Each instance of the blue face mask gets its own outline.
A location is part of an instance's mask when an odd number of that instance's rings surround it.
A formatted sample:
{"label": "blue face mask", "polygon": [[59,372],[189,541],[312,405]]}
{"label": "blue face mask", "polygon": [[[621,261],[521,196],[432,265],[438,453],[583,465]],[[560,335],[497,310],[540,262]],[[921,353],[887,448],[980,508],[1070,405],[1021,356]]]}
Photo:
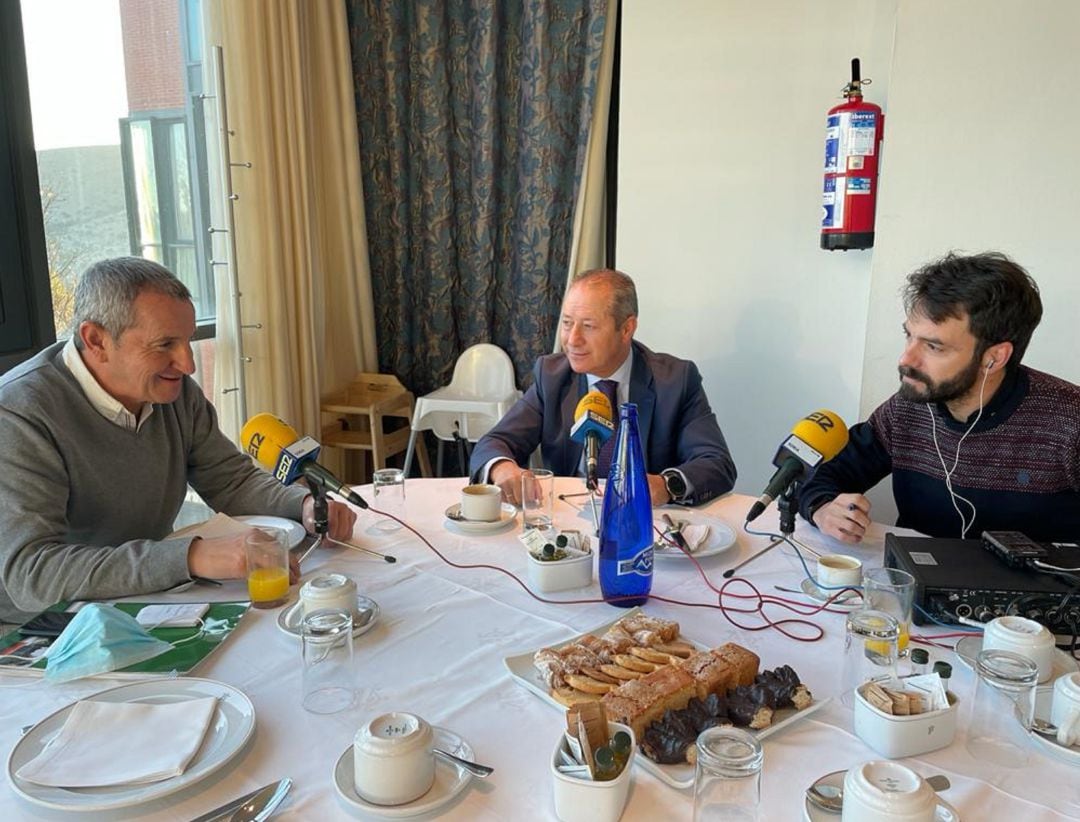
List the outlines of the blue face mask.
{"label": "blue face mask", "polygon": [[120,669],[148,659],[170,650],[173,646],[152,636],[130,615],[110,605],[93,603],[83,607],[46,652],[47,661],[45,679],[55,683],[59,683]]}

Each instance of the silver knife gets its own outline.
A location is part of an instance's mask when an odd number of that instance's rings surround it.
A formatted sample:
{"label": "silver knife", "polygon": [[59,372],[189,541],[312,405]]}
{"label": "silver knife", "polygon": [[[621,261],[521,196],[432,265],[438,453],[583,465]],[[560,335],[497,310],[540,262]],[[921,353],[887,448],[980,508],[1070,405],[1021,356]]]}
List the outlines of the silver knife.
{"label": "silver knife", "polygon": [[219,807],[191,820],[191,822],[216,822],[225,818],[233,812],[265,790],[269,789],[275,789],[280,782],[272,782],[267,785],[252,791],[242,796],[232,800],[224,804]]}
{"label": "silver knife", "polygon": [[669,526],[668,530],[664,532],[664,537],[670,537],[675,543],[679,547],[684,551],[689,554],[690,550],[689,546],[681,532],[682,525],[677,525],[667,513],[663,513],[662,517],[665,523]]}
{"label": "silver knife", "polygon": [[275,785],[264,788],[253,798],[236,809],[230,818],[230,822],[262,822],[271,816],[291,788],[291,779],[285,777]]}

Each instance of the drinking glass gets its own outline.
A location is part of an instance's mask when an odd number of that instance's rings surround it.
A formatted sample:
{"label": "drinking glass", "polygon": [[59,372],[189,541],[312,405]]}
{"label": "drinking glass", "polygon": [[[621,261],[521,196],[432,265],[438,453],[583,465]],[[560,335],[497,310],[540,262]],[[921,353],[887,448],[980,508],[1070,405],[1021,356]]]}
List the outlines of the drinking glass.
{"label": "drinking glass", "polygon": [[551,528],[553,519],[554,473],[546,469],[526,470],[521,476],[522,494],[523,530],[537,529],[545,531]]}
{"label": "drinking glass", "polygon": [[356,699],[355,672],[353,668],[353,624],[351,612],[333,609],[320,609],[304,614],[301,624],[302,662],[302,705],[305,710],[320,714],[331,714],[351,707]]}
{"label": "drinking glass", "polygon": [[895,617],[883,611],[857,610],[847,615],[844,652],[842,670],[841,703],[852,708],[855,702],[855,690],[868,681],[890,679],[896,676],[897,668],[899,625]]}
{"label": "drinking glass", "polygon": [[284,531],[277,529],[255,529],[245,537],[245,556],[249,597],[254,608],[273,608],[284,604],[288,597],[290,578],[287,540]]}
{"label": "drinking glass", "polygon": [[698,737],[696,743],[697,754],[695,768],[693,821],[698,822],[725,821],[757,822],[761,791],[761,772],[763,761],[763,751],[760,741],[752,734],[742,729],[731,727],[715,727],[704,730]]}
{"label": "drinking glass", "polygon": [[[373,473],[373,508],[403,520],[405,513],[405,475],[403,470],[394,468],[377,469]],[[389,517],[382,517],[375,524],[376,529],[388,533],[398,530],[402,527],[401,523]]]}
{"label": "drinking glass", "polygon": [[909,635],[914,599],[915,580],[911,574],[903,570],[891,568],[878,568],[865,571],[863,579],[863,596],[864,608],[870,610],[883,611],[894,616],[899,626],[898,651],[900,657],[906,657],[908,652]]}
{"label": "drinking glass", "polygon": [[1028,732],[1031,727],[1038,674],[1037,665],[1030,659],[1008,651],[988,650],[979,652],[976,658],[976,672],[978,676],[967,735],[966,749],[976,758],[1006,767],[1016,768],[1025,766],[1029,759],[1029,747]]}

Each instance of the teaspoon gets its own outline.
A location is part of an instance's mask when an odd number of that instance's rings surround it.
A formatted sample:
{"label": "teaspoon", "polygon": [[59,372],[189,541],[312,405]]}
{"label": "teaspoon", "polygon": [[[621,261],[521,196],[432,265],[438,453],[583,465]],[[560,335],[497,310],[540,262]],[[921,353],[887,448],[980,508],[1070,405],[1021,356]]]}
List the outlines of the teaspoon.
{"label": "teaspoon", "polygon": [[487,776],[494,772],[494,768],[467,760],[461,758],[444,750],[434,748],[433,753],[463,767],[471,773],[482,778]]}
{"label": "teaspoon", "polygon": [[1035,717],[1032,722],[1032,726],[1031,730],[1043,736],[1054,738],[1056,740],[1058,730],[1057,726],[1045,720]]}

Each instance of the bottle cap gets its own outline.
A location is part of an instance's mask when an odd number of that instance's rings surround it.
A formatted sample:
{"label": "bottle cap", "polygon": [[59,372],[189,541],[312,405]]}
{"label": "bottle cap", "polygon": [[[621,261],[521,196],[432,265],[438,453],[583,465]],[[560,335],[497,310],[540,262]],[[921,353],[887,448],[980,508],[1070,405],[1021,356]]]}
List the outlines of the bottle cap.
{"label": "bottle cap", "polygon": [[948,663],[941,661],[934,663],[932,671],[939,674],[940,677],[945,678],[950,678],[952,673],[952,666]]}
{"label": "bottle cap", "polygon": [[911,650],[910,657],[913,664],[926,665],[929,661],[929,654],[927,650],[922,648],[916,648]]}

